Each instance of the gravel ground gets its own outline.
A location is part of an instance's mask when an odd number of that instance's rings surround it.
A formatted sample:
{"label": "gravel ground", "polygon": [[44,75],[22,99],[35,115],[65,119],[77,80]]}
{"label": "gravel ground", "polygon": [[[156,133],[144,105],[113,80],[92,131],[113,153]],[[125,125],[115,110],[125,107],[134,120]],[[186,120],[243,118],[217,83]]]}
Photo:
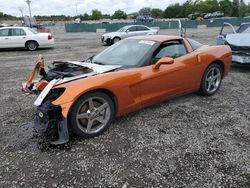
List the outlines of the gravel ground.
{"label": "gravel ground", "polygon": [[[59,147],[53,147],[48,145],[41,135],[33,130],[34,107],[32,104],[36,96],[25,97],[21,92],[21,83],[33,67],[34,61],[39,54],[43,54],[47,62],[57,59],[67,59],[76,60],[85,59],[107,47],[100,45],[100,34],[92,33],[65,33],[57,27],[54,31],[56,42],[56,48],[49,50],[40,50],[33,52],[22,50],[1,51],[0,70],[0,123],[0,187],[128,187],[250,187],[250,66],[244,66],[234,65],[228,77],[224,80],[218,93],[211,97],[202,97],[196,94],[191,94],[161,103],[117,119],[106,133],[95,139],[81,140],[72,140],[69,144]],[[214,44],[216,36],[220,28],[212,28],[208,29],[191,29],[187,30],[188,35],[205,44]],[[162,30],[162,34],[177,34],[177,30]]]}

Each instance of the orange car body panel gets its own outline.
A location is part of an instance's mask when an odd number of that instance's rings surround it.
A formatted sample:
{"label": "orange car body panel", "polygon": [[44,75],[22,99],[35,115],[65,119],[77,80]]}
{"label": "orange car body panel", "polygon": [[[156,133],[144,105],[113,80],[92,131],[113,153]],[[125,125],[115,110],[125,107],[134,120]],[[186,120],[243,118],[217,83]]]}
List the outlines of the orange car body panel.
{"label": "orange car body panel", "polygon": [[212,63],[216,61],[223,62],[224,70],[223,78],[227,75],[230,70],[232,58],[232,54],[230,48],[227,46],[204,46],[194,51],[192,49],[189,43],[185,38],[174,36],[167,36],[156,35],[154,36],[131,37],[135,39],[151,40],[161,42],[177,39],[183,39],[188,52],[188,54],[175,59],[173,64],[161,65],[156,71],[152,65],[106,73],[95,76],[77,80],[59,85],[54,86],[54,88],[66,88],[65,92],[57,100],[53,101],[53,105],[60,105],[62,108],[62,113],[64,117],[67,117],[71,107],[79,97],[88,92],[95,90],[106,90],[113,94],[117,104],[116,115],[119,116],[159,102],[171,98],[189,93],[194,92],[199,90],[202,77],[207,67]]}

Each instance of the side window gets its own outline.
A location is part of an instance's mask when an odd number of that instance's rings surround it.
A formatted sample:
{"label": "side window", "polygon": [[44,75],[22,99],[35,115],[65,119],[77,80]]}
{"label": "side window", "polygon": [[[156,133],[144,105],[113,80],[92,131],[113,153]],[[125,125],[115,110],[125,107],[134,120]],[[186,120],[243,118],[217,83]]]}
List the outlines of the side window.
{"label": "side window", "polygon": [[146,27],[142,26],[137,26],[137,31],[143,31],[150,30]]}
{"label": "side window", "polygon": [[0,37],[8,36],[9,34],[9,29],[4,29],[0,30]]}
{"label": "side window", "polygon": [[136,31],[136,26],[131,26],[133,27],[129,27],[128,30],[131,32]]}
{"label": "side window", "polygon": [[184,44],[180,41],[172,41],[165,43],[158,48],[158,49],[154,55],[154,57],[152,58],[159,59],[163,57],[168,57],[177,58],[186,54],[187,54],[186,48],[185,48]]}
{"label": "side window", "polygon": [[26,35],[25,31],[22,29],[11,29],[11,36],[22,36]]}

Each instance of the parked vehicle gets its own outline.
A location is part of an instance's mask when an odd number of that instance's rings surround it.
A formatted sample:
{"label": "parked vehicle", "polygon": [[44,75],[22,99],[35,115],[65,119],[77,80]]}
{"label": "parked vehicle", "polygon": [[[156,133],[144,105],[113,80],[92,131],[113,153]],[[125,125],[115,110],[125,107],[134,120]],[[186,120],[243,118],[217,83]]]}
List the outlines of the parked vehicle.
{"label": "parked vehicle", "polygon": [[46,48],[53,47],[54,45],[54,39],[51,33],[39,33],[36,31],[30,28],[26,27],[2,27],[4,28],[0,28],[0,48],[4,49],[9,48],[25,48],[32,51],[36,50],[38,48]]}
{"label": "parked vehicle", "polygon": [[150,28],[146,26],[142,25],[128,25],[130,26],[125,26],[121,28],[115,32],[107,33],[103,35],[102,35],[101,39],[102,43],[106,44],[111,45],[121,40],[122,39],[133,36],[142,35],[153,35],[158,34],[158,31]]}
{"label": "parked vehicle", "polygon": [[225,14],[219,11],[217,11],[212,13],[206,13],[208,14],[204,15],[204,19],[208,19],[212,18],[223,17],[224,15]]}
{"label": "parked vehicle", "polygon": [[192,14],[187,15],[189,16],[188,17],[190,20],[203,19],[204,17],[207,13],[202,13],[196,12]]}
{"label": "parked vehicle", "polygon": [[4,23],[0,23],[0,27],[5,27],[10,26],[8,24]]}
{"label": "parked vehicle", "polygon": [[[35,68],[27,80],[23,84],[23,89],[26,94],[40,94],[34,104],[37,106],[37,110],[35,124],[46,133],[56,130],[58,134],[58,140],[53,141],[52,144],[62,144],[68,142],[69,138],[69,131],[82,138],[92,138],[100,135],[108,129],[115,116],[121,116],[127,113],[135,111],[145,107],[171,98],[189,93],[200,91],[201,95],[210,96],[217,92],[221,84],[222,79],[228,74],[231,66],[231,51],[229,47],[224,45],[218,46],[205,46],[193,40],[177,36],[161,35],[153,35],[151,36],[137,36],[125,39],[106,49],[97,55],[85,61],[54,61],[47,72],[44,70],[44,59],[40,56],[37,61]],[[42,76],[38,82],[33,81],[35,77],[35,73],[39,73]]]}
{"label": "parked vehicle", "polygon": [[138,16],[137,16],[135,21],[138,22],[153,22],[154,20],[155,19],[150,16],[144,16],[140,15]]}
{"label": "parked vehicle", "polygon": [[232,57],[232,61],[236,63],[247,64],[245,63],[250,63],[250,23],[242,23],[238,29],[236,31],[234,28],[230,23],[224,23],[216,40],[218,45],[223,45],[221,44],[229,45],[232,50],[233,55]]}
{"label": "parked vehicle", "polygon": [[81,23],[81,19],[80,18],[76,18],[74,21],[74,24],[80,24]]}

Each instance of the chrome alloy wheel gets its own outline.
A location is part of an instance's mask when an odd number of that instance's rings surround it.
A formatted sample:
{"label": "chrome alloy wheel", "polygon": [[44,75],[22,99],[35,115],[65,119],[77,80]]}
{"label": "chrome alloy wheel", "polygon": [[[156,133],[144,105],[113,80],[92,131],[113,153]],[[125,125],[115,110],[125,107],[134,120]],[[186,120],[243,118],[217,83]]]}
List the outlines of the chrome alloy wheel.
{"label": "chrome alloy wheel", "polygon": [[205,88],[208,93],[213,93],[219,88],[221,81],[221,72],[219,68],[217,67],[212,67],[208,72],[206,76],[205,83]]}
{"label": "chrome alloy wheel", "polygon": [[105,127],[109,120],[111,116],[111,109],[108,102],[104,99],[100,97],[94,96],[83,101],[81,105],[79,107],[77,111],[76,120],[78,128],[82,131],[87,134],[92,134],[96,133],[100,131]]}

